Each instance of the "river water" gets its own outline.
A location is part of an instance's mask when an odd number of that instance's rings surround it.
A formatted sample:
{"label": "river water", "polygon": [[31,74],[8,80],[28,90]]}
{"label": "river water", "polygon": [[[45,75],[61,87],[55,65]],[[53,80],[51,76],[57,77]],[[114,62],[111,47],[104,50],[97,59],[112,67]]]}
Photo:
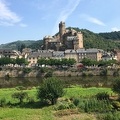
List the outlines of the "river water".
{"label": "river water", "polygon": [[[105,77],[99,76],[89,76],[87,77],[59,77],[64,83],[66,86],[73,85],[79,85],[83,87],[111,87],[115,81],[116,79],[120,79],[120,77],[106,76]],[[38,86],[41,84],[44,79],[40,78],[8,78],[10,79],[6,78],[8,79],[2,78],[0,78],[0,88],[11,88],[19,86],[29,87]]]}

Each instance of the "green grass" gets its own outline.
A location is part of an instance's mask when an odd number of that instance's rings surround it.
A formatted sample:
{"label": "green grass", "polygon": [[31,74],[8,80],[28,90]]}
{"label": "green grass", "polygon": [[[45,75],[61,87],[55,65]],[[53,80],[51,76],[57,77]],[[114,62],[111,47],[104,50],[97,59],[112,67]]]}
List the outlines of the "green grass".
{"label": "green grass", "polygon": [[50,107],[45,107],[42,109],[32,109],[18,108],[1,108],[0,111],[0,119],[3,120],[53,120],[54,118],[53,114],[52,113],[52,108]]}
{"label": "green grass", "polygon": [[[79,86],[72,86],[69,88],[65,88],[64,91],[65,89],[65,93],[63,97],[67,98],[74,97],[91,97],[95,95],[100,92],[106,92],[110,94],[113,94],[112,90],[110,89],[112,88],[100,88],[94,87],[86,88],[82,88]],[[17,92],[19,91],[14,88],[6,88],[4,89],[0,89],[0,98],[6,98],[7,102],[8,101],[16,102],[17,101],[10,96],[15,92]],[[36,99],[37,94],[37,90],[34,86],[32,89],[28,90],[23,90],[28,93],[28,95],[36,100],[37,98]]]}
{"label": "green grass", "polygon": [[[65,93],[63,97],[67,98],[76,97],[86,97],[88,98],[94,96],[98,93],[103,92],[107,92],[109,94],[114,94],[111,89],[112,88],[100,88],[94,87],[86,88],[82,88],[79,86],[72,86],[69,88],[65,88],[64,91],[65,89]],[[14,88],[6,88],[4,89],[0,89],[0,99],[3,98],[5,98],[7,102],[10,101],[12,102],[10,103],[18,102],[18,101],[12,98],[11,95],[16,92],[17,92],[19,91]],[[27,92],[29,97],[33,98],[36,102],[37,100],[37,90],[34,86],[32,89],[28,90],[24,90],[24,92]]]}
{"label": "green grass", "polygon": [[[14,103],[18,102],[18,101],[12,98],[11,95],[16,92],[20,92],[17,90],[15,89],[17,88],[3,88],[5,89],[0,89],[0,99],[3,98],[5,98],[7,103],[8,102],[11,101],[9,102],[13,103],[16,102]],[[27,92],[29,97],[31,97],[35,99],[36,101],[36,97],[37,91],[36,93],[37,89],[35,88],[30,89],[32,90],[24,90],[24,92]]]}
{"label": "green grass", "polygon": [[[6,107],[4,108],[0,108],[0,120],[54,120],[57,118],[55,118],[53,113],[54,109],[53,111],[53,106],[49,106],[41,108],[39,106],[35,108],[31,106],[33,105],[31,104],[30,103],[31,107],[32,108],[24,106],[20,108],[19,106],[14,107],[10,108]],[[90,97],[95,95],[100,92],[108,92],[110,95],[111,93],[113,94],[112,90],[109,88],[98,88],[94,87],[86,88],[82,88],[79,86],[72,86],[69,88],[65,88],[65,96],[64,94],[63,98],[80,97]],[[11,97],[11,96],[13,93],[19,91],[14,88],[7,88],[3,89],[0,89],[0,99],[3,98],[4,98],[8,101],[6,102],[10,101],[11,103],[15,103],[19,102]],[[30,97],[34,98],[35,101],[37,101],[37,96],[36,98],[37,90],[34,86],[33,88],[29,90],[25,90],[23,91],[27,92]],[[38,103],[37,105],[39,105]]]}
{"label": "green grass", "polygon": [[114,94],[112,90],[110,89],[112,88],[100,88],[94,87],[86,88],[82,88],[78,86],[73,86],[70,88],[65,88],[65,93],[64,97],[68,98],[75,97],[87,97],[88,98],[94,96],[98,93],[103,92],[107,92],[109,94]]}

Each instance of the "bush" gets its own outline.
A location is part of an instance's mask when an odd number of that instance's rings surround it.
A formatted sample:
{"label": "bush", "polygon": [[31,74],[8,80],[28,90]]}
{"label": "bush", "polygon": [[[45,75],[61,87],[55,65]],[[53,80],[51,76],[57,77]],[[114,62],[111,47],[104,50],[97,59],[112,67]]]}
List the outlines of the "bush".
{"label": "bush", "polygon": [[0,106],[3,107],[6,105],[6,100],[7,99],[3,98],[1,99],[0,100]]}
{"label": "bush", "polygon": [[99,115],[98,118],[100,120],[120,120],[120,114],[116,112],[114,113],[110,112],[108,113],[103,115]]}
{"label": "bush", "polygon": [[96,96],[97,99],[100,100],[108,100],[109,98],[109,94],[105,92],[100,92],[102,93],[97,93]]}
{"label": "bush", "polygon": [[78,106],[80,111],[89,112],[101,112],[102,113],[111,111],[112,109],[111,103],[107,100],[101,100],[101,101],[94,98],[90,98],[92,99],[83,99],[79,100],[79,105]]}
{"label": "bush", "polygon": [[117,110],[120,109],[120,102],[116,101],[114,101],[113,100],[112,105],[114,108],[115,109]]}
{"label": "bush", "polygon": [[35,102],[33,97],[27,97],[28,102],[30,103],[34,103]]}
{"label": "bush", "polygon": [[80,99],[76,98],[73,100],[73,104],[76,106],[80,105],[79,104],[79,100]]}
{"label": "bush", "polygon": [[25,92],[24,92],[20,91],[22,92],[17,92],[12,94],[12,98],[18,99],[19,101],[19,103],[23,103],[23,100],[27,98],[28,96],[29,95]]}
{"label": "bush", "polygon": [[71,74],[68,74],[68,77],[71,77]]}
{"label": "bush", "polygon": [[23,68],[23,72],[25,73],[29,73],[33,70],[30,68]]}
{"label": "bush", "polygon": [[103,69],[100,73],[101,76],[106,76],[108,72],[107,69]]}
{"label": "bush", "polygon": [[50,71],[52,71],[52,69],[50,68],[44,67],[40,67],[40,72],[43,73]]}
{"label": "bush", "polygon": [[62,96],[64,92],[63,89],[63,85],[61,81],[59,79],[51,77],[51,78],[44,79],[43,82],[40,87],[39,87],[37,92],[39,92],[37,94],[38,98],[42,100],[42,101],[47,100],[45,101],[50,101],[52,105],[56,103],[58,98]]}
{"label": "bush", "polygon": [[93,76],[93,73],[89,73],[88,76]]}
{"label": "bush", "polygon": [[70,101],[61,101],[59,102],[58,102],[55,108],[55,110],[60,110],[69,109],[73,109],[77,107]]}
{"label": "bush", "polygon": [[53,72],[52,71],[48,71],[45,75],[44,77],[48,78],[46,77],[52,77]]}
{"label": "bush", "polygon": [[120,95],[120,80],[116,80],[114,84],[113,85],[112,90]]}
{"label": "bush", "polygon": [[0,71],[2,71],[2,68],[0,66]]}
{"label": "bush", "polygon": [[83,72],[82,75],[83,76],[85,76],[83,77],[87,76],[87,74]]}
{"label": "bush", "polygon": [[113,73],[113,76],[119,76],[119,70],[115,70]]}

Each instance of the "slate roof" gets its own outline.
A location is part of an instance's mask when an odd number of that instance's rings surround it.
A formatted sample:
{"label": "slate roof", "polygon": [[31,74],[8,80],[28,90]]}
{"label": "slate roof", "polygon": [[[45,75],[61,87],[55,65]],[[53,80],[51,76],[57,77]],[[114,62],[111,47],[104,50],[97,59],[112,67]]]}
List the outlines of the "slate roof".
{"label": "slate roof", "polygon": [[52,57],[52,52],[47,52],[43,51],[45,52],[33,52],[28,55],[28,58],[32,58],[35,57],[33,58],[44,57]]}

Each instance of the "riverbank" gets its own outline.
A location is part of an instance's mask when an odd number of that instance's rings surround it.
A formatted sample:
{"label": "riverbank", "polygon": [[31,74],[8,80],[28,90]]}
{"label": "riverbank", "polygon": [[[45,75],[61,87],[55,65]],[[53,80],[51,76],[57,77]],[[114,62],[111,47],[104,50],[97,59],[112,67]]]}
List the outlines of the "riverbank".
{"label": "riverbank", "polygon": [[[98,88],[94,87],[88,88],[82,88],[79,86],[72,86],[69,88],[65,88],[64,90],[66,91],[63,97],[61,98],[59,98],[58,102],[56,105],[48,106],[43,106],[41,107],[37,101],[38,101],[36,97],[37,89],[34,87],[30,89],[23,90],[23,92],[27,92],[29,97],[33,99],[33,102],[29,103],[29,101],[25,100],[24,99],[24,103],[22,105],[18,104],[19,100],[14,99],[10,96],[14,93],[17,92],[19,92],[17,88],[12,88],[0,89],[0,98],[5,100],[4,107],[0,107],[0,119],[5,120],[44,120],[69,120],[78,119],[87,120],[85,119],[93,120],[97,120],[97,117],[98,113],[86,113],[82,111],[76,107],[66,108],[67,104],[74,105],[70,103],[70,98],[76,98],[80,97],[80,99],[86,98],[87,99],[96,95],[97,93],[102,92],[106,92],[110,94],[112,93],[111,89],[109,88]],[[57,110],[55,109],[58,108],[62,110]],[[10,104],[11,102],[11,106]],[[61,104],[61,108],[60,106]]]}
{"label": "riverbank", "polygon": [[57,76],[67,76],[71,77],[69,76],[75,76],[73,77],[78,76],[101,76],[99,75],[104,76],[119,76],[120,74],[120,70],[118,69],[101,68],[94,68],[78,69],[71,68],[67,69],[59,69],[61,70],[50,68],[12,68],[6,67],[8,68],[2,68],[0,71],[0,78],[9,77],[29,77],[27,78],[34,77],[44,77],[47,73],[48,78],[50,76],[48,75]]}

